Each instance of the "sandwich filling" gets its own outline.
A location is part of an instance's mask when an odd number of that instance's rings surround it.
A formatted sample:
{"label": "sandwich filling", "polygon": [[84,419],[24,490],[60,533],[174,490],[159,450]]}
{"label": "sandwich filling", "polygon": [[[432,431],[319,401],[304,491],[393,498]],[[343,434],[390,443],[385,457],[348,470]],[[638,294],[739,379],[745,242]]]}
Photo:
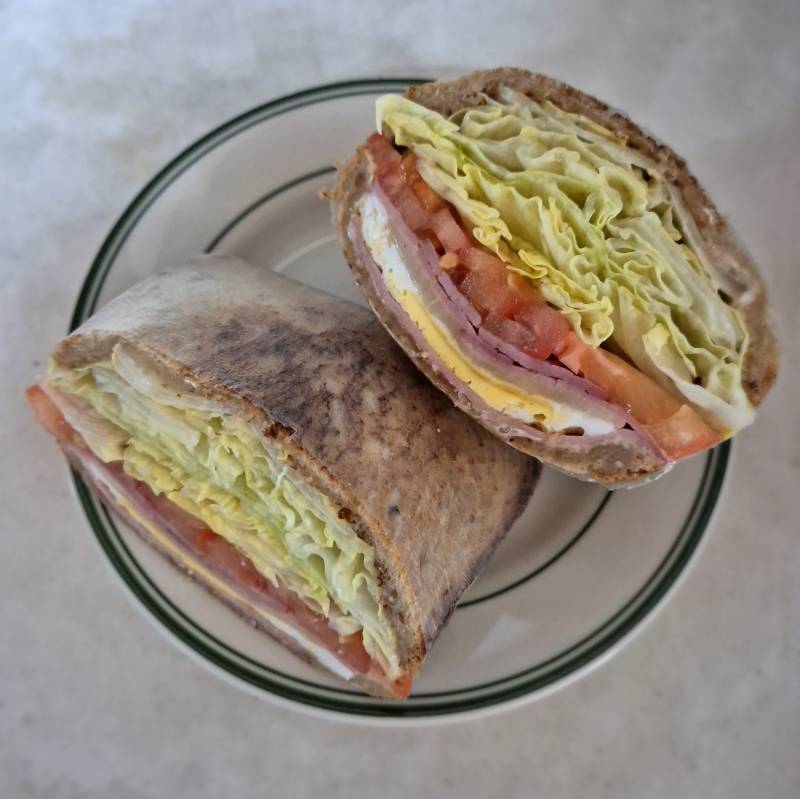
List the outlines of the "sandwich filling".
{"label": "sandwich filling", "polygon": [[51,361],[46,382],[31,399],[41,420],[49,401],[75,436],[68,436],[68,444],[88,451],[92,457],[79,456],[95,482],[101,481],[114,504],[157,538],[174,559],[188,560],[192,570],[208,570],[218,593],[235,592],[240,600],[260,591],[255,607],[270,624],[324,661],[339,661],[339,676],[353,676],[353,672],[379,672],[397,694],[408,690],[399,661],[396,636],[382,605],[373,546],[360,538],[348,522],[349,515],[299,475],[280,441],[261,434],[255,422],[243,419],[221,404],[198,395],[188,381],[171,383],[138,352],[120,342],[107,360],[71,370]]}
{"label": "sandwich filling", "polygon": [[361,204],[363,239],[371,255],[379,266],[390,295],[399,303],[439,360],[489,406],[527,424],[544,424],[556,431],[579,427],[591,436],[612,432],[616,427],[613,421],[569,406],[555,399],[527,392],[511,380],[495,374],[489,365],[470,355],[469,347],[459,343],[448,326],[431,313],[420,288],[409,272],[408,259],[404,258],[384,205],[375,194],[367,194]]}
{"label": "sandwich filling", "polygon": [[749,339],[741,319],[713,284],[703,243],[688,212],[657,163],[590,119],[502,87],[495,98],[485,97],[483,106],[463,109],[448,118],[400,96],[388,95],[377,101],[377,133],[367,143],[373,166],[373,184],[361,201],[359,236],[380,273],[378,278],[433,355],[457,381],[493,411],[528,425],[532,433],[604,436],[616,431],[631,431],[668,462],[714,445],[752,421],[753,409],[742,386],[742,363]]}

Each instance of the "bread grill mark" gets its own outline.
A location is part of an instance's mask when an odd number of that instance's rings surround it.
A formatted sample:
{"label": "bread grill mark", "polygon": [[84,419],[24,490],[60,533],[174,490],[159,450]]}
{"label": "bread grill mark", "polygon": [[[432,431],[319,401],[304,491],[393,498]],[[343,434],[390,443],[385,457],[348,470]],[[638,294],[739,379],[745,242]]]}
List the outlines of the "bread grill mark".
{"label": "bread grill mark", "polygon": [[264,435],[272,439],[282,438],[284,439],[292,437],[295,433],[294,429],[284,426],[277,422],[273,422],[264,428]]}

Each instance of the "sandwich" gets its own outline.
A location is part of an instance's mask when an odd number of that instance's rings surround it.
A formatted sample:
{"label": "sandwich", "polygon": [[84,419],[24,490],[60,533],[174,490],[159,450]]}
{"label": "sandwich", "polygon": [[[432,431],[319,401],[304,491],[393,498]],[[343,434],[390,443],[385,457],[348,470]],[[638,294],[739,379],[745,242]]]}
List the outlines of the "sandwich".
{"label": "sandwich", "polygon": [[71,464],[118,515],[161,553],[240,614],[296,652],[376,696],[406,698],[421,663],[461,596],[530,498],[539,465],[504,445],[462,414],[415,370],[369,311],[234,258],[204,257],[145,280],[115,299],[60,343],[53,353],[45,379],[27,391],[34,416],[56,439]]}
{"label": "sandwich", "polygon": [[765,288],[749,258],[684,163],[670,148],[656,141],[626,117],[569,85],[518,69],[498,69],[408,88],[404,95],[384,95],[376,103],[376,129],[342,169],[331,196],[340,241],[351,270],[379,319],[424,374],[460,408],[508,444],[572,475],[614,487],[635,485],[663,474],[675,462],[719,444],[747,425],[777,375],[776,343],[769,323]]}

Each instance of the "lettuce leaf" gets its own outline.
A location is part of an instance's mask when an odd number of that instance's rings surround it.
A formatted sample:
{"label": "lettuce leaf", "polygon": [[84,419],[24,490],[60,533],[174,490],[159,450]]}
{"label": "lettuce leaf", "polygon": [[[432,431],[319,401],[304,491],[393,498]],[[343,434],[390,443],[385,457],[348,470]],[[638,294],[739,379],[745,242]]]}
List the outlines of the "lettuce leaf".
{"label": "lettuce leaf", "polygon": [[341,635],[362,632],[365,649],[391,674],[399,672],[396,637],[381,607],[373,547],[360,539],[338,516],[338,508],[325,496],[304,482],[290,467],[282,447],[261,437],[246,421],[185,388],[169,386],[124,344],[116,345],[110,361],[71,371],[51,362],[47,381],[78,403],[89,404],[103,421],[92,426],[114,442],[114,447],[100,446],[98,436],[87,442],[98,457],[122,461],[125,471],[203,521],[247,556],[259,572],[274,583],[277,578],[324,614]]}
{"label": "lettuce leaf", "polygon": [[742,387],[741,368],[748,341],[745,328],[737,312],[723,302],[702,266],[706,259],[683,240],[681,230],[692,227],[653,160],[632,149],[600,125],[584,117],[566,112],[547,102],[539,103],[504,87],[495,99],[484,97],[485,105],[460,111],[448,118],[395,94],[382,97],[377,102],[377,128],[388,127],[398,144],[414,150],[421,176],[459,211],[478,241],[504,259],[509,268],[533,280],[544,297],[567,317],[575,331],[592,347],[609,340],[640,369],[668,389],[679,392],[716,430],[729,434],[752,422],[753,410]]}

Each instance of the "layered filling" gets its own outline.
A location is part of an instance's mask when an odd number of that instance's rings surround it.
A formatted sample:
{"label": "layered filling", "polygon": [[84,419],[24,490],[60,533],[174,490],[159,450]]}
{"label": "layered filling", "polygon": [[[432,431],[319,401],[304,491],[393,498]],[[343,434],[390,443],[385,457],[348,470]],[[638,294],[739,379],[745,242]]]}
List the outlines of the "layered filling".
{"label": "layered filling", "polygon": [[448,118],[394,94],[378,100],[378,132],[367,141],[374,176],[350,235],[369,257],[376,286],[438,366],[483,415],[500,415],[512,435],[534,437],[561,435],[586,440],[634,440],[665,461],[677,460],[716,444],[750,422],[754,413],[742,387],[742,363],[748,340],[743,322],[710,280],[702,239],[660,166],[593,121],[504,88],[479,107],[464,109]]}
{"label": "layered filling", "polygon": [[38,419],[59,439],[64,449],[105,497],[158,542],[158,546],[257,621],[261,618],[345,679],[361,674],[393,695],[406,696],[411,684],[399,663],[396,635],[381,603],[374,548],[357,535],[348,521],[351,515],[299,476],[281,444],[223,406],[199,396],[187,382],[173,383],[155,371],[138,352],[118,343],[109,360],[78,369],[65,369],[52,362],[45,382],[28,393]]}

